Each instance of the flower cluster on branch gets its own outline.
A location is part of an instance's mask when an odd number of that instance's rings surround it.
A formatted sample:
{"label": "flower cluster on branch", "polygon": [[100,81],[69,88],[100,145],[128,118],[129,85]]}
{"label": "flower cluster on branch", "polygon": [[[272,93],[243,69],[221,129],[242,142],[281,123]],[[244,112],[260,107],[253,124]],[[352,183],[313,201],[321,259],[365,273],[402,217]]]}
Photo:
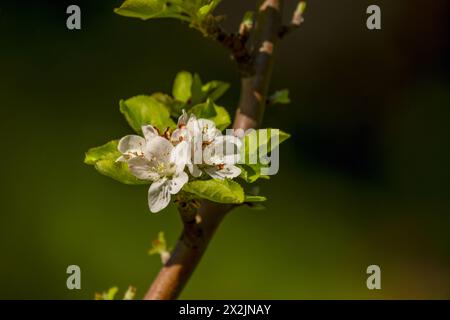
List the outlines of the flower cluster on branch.
{"label": "flower cluster on branch", "polygon": [[286,133],[273,129],[246,132],[227,130],[226,134],[221,133],[230,125],[230,116],[225,108],[217,105],[215,101],[228,89],[229,85],[220,81],[211,81],[203,84],[199,76],[182,70],[175,78],[171,96],[163,93],[155,93],[149,96],[141,95],[120,101],[120,110],[136,133],[91,149],[86,153],[85,162],[94,166],[99,172],[123,183],[132,185],[150,184],[148,192],[148,204],[151,212],[158,212],[168,206],[174,194],[182,203],[204,199],[220,203],[237,204],[246,204],[256,207],[253,203],[264,201],[266,198],[256,194],[247,186],[261,178],[270,178],[267,174],[270,160],[267,159],[267,154],[275,150],[280,143],[290,136]]}
{"label": "flower cluster on branch", "polygon": [[[163,209],[169,204],[171,196],[179,193],[184,185],[189,181],[189,177],[185,170],[187,168],[192,178],[200,178],[203,172],[214,178],[222,180],[226,178],[232,179],[240,175],[241,171],[235,164],[239,161],[240,150],[242,143],[240,139],[234,136],[224,135],[216,127],[213,121],[206,119],[197,119],[193,113],[189,116],[183,109],[183,114],[179,117],[177,127],[174,131],[167,130],[162,133],[156,128],[151,125],[142,126],[143,137],[135,135],[127,135],[118,142],[118,149],[122,154],[116,161],[126,162],[132,174],[139,179],[152,181],[148,194],[148,203],[151,212],[158,212]],[[230,149],[227,144],[236,147]]]}

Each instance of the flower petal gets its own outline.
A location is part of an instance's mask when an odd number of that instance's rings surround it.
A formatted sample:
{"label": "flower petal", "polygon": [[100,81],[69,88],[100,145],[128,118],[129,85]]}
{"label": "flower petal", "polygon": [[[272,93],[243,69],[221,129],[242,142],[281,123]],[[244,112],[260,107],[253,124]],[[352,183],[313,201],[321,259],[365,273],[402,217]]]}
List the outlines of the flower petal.
{"label": "flower petal", "polygon": [[156,136],[151,139],[151,140],[147,142],[145,152],[145,156],[149,159],[153,159],[155,158],[162,162],[167,162],[169,161],[171,152],[173,148],[173,145],[166,139],[160,136]]}
{"label": "flower petal", "polygon": [[128,135],[119,140],[118,149],[122,154],[126,154],[132,152],[138,152],[142,153],[144,149],[146,142],[144,138],[140,136],[134,135]]}
{"label": "flower petal", "polygon": [[[243,144],[241,139],[235,136],[229,135],[224,135],[223,138],[225,146],[225,151],[223,159],[223,163],[225,164],[229,164],[229,165],[238,163],[240,159],[241,151]],[[219,137],[216,138],[219,139]]]}
{"label": "flower petal", "polygon": [[222,135],[221,131],[216,128],[215,124],[212,120],[206,119],[199,119],[198,121],[198,125],[203,135],[203,141],[210,141],[214,139],[215,137],[220,136]]}
{"label": "flower petal", "polygon": [[191,137],[194,137],[198,135],[201,135],[201,129],[195,115],[192,114],[189,119],[186,125],[187,130],[188,130]]}
{"label": "flower petal", "polygon": [[190,173],[193,177],[200,177],[202,173],[202,172],[198,167],[198,166],[194,164],[189,163],[186,165]]}
{"label": "flower petal", "polygon": [[182,128],[180,128],[173,131],[171,137],[171,142],[176,145],[182,141],[188,141],[189,139],[189,134],[188,130],[184,127]]}
{"label": "flower petal", "polygon": [[165,208],[169,204],[171,196],[169,191],[170,187],[167,179],[165,178],[153,182],[148,191],[148,203],[150,211],[154,213],[158,212]]}
{"label": "flower petal", "polygon": [[160,176],[154,169],[154,164],[150,161],[147,159],[143,157],[134,157],[128,161],[128,166],[130,170],[131,173],[138,178],[142,180],[149,180],[153,181],[157,180],[161,177]]}
{"label": "flower petal", "polygon": [[116,162],[124,162],[128,161],[127,157],[126,157],[122,155],[123,156],[118,157],[116,160]]}
{"label": "flower petal", "polygon": [[214,139],[212,143],[206,146],[203,152],[203,158],[205,163],[210,165],[227,164],[234,164],[238,162],[240,158],[240,150],[242,143],[240,139],[233,136],[227,135],[225,136],[219,136]]}
{"label": "flower petal", "polygon": [[144,136],[147,141],[149,141],[154,137],[159,135],[158,131],[152,126],[150,125],[143,125],[141,128]]}
{"label": "flower petal", "polygon": [[177,124],[179,128],[186,125],[189,119],[189,117],[185,110],[183,108],[182,113],[178,119],[178,120]]}
{"label": "flower petal", "polygon": [[192,128],[192,126],[197,125],[198,125],[198,121],[195,115],[194,114],[190,114],[188,121],[186,122],[186,126],[190,128]]}
{"label": "flower petal", "polygon": [[190,151],[188,142],[182,141],[176,147],[172,149],[172,151],[170,155],[170,162],[175,164],[176,166],[176,172],[180,172],[184,170],[185,165],[190,161]]}
{"label": "flower petal", "polygon": [[185,172],[181,172],[177,174],[172,178],[169,183],[169,192],[172,194],[177,194],[181,189],[188,181],[188,176]]}
{"label": "flower petal", "polygon": [[217,178],[222,180],[225,178],[232,179],[240,175],[241,174],[241,170],[240,168],[233,165],[226,165],[222,167],[224,168],[219,169],[218,167],[214,166],[206,167],[205,172],[209,175],[214,178]]}

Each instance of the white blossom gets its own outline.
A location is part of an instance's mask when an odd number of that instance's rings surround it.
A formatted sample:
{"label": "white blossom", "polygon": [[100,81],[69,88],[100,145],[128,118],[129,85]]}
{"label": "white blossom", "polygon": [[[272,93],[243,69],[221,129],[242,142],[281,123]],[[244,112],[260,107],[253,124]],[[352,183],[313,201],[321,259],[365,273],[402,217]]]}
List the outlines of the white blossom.
{"label": "white blossom", "polygon": [[239,138],[232,136],[223,136],[219,129],[217,129],[213,121],[206,119],[197,119],[194,115],[188,116],[184,111],[178,121],[178,129],[173,132],[172,137],[177,141],[186,141],[189,143],[191,158],[187,166],[192,176],[199,177],[203,171],[212,177],[221,179],[228,178],[232,179],[240,175],[241,171],[235,164],[239,161],[240,148],[242,147],[242,143]]}
{"label": "white blossom", "polygon": [[170,141],[163,137],[156,135],[152,135],[146,142],[142,155],[132,157],[128,161],[128,165],[131,173],[139,179],[153,181],[148,192],[148,203],[151,212],[158,212],[163,209],[168,205],[173,194],[177,194],[188,180],[188,176],[184,171],[185,166],[189,159],[188,146],[187,142],[182,142],[174,146]]}
{"label": "white blossom", "polygon": [[142,130],[145,138],[135,135],[128,135],[119,140],[118,146],[118,150],[123,154],[115,161],[125,162],[135,157],[142,157],[144,154],[144,152],[147,141],[150,141],[153,137],[158,136],[158,132],[153,126],[148,125],[142,126]]}
{"label": "white blossom", "polygon": [[189,177],[185,171],[186,166],[194,178],[198,177],[204,172],[214,178],[222,179],[227,178],[231,179],[240,175],[241,171],[235,164],[239,162],[240,149],[242,145],[240,138],[230,135],[223,135],[216,127],[213,121],[206,119],[197,119],[195,115],[188,115],[184,110],[178,120],[177,129],[172,134],[168,131],[161,136],[158,130],[149,125],[141,127],[144,137],[133,135],[128,135],[119,140],[118,149],[122,154],[116,161],[127,162],[130,172],[139,179],[152,182],[148,191],[148,204],[151,212],[158,212],[166,207],[169,203],[172,195],[177,194],[188,181]]}
{"label": "white blossom", "polygon": [[242,141],[237,137],[229,135],[223,135],[215,138],[210,144],[206,146],[203,152],[204,163],[206,164],[204,171],[209,175],[214,178],[222,179],[226,178],[233,179],[241,174],[241,169],[234,165],[240,161],[240,150],[242,146]]}

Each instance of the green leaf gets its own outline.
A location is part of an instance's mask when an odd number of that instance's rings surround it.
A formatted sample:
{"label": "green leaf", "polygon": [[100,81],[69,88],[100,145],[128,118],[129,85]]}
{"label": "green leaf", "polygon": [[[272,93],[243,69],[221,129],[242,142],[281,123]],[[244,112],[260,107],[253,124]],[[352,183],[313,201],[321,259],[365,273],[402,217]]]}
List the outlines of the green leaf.
{"label": "green leaf", "polygon": [[288,104],[291,102],[289,96],[289,90],[287,89],[283,89],[285,90],[281,90],[277,91],[269,97],[269,100],[271,104]]}
{"label": "green leaf", "polygon": [[218,99],[229,89],[230,85],[230,84],[225,82],[214,80],[207,83],[202,86],[202,91],[205,96],[210,99],[214,101]]}
{"label": "green leaf", "polygon": [[243,18],[241,23],[247,30],[251,30],[253,28],[254,20],[254,12],[252,11],[246,11]]}
{"label": "green leaf", "polygon": [[94,166],[96,170],[102,174],[120,182],[129,185],[138,185],[149,184],[150,181],[141,180],[135,177],[129,170],[127,163],[123,162],[117,162],[114,160],[101,160],[96,162]]}
{"label": "green leaf", "polygon": [[268,199],[267,198],[263,196],[251,195],[245,195],[245,199],[244,204],[248,206],[250,209],[257,210],[262,210],[267,208],[261,203],[264,202]]}
{"label": "green leaf", "polygon": [[248,183],[253,183],[259,179],[261,178],[266,179],[270,179],[270,176],[265,175],[261,175],[261,167],[263,167],[263,165],[259,164],[241,164],[239,166],[241,170],[240,178],[244,180]]}
{"label": "green leaf", "polygon": [[132,286],[129,286],[127,290],[124,295],[123,300],[133,300],[136,294],[136,288]]}
{"label": "green leaf", "polygon": [[189,72],[185,71],[181,71],[176,75],[173,86],[172,93],[175,99],[194,106],[210,99],[214,102],[223,95],[227,91],[230,86],[228,83],[215,80],[203,84],[201,78],[197,73],[193,75]]}
{"label": "green leaf", "polygon": [[217,114],[214,118],[210,119],[215,122],[217,128],[222,131],[228,127],[231,123],[231,119],[229,114],[227,110],[223,107],[215,105],[216,114]]}
{"label": "green leaf", "polygon": [[95,165],[96,162],[100,160],[104,160],[108,159],[115,160],[119,157],[121,156],[121,154],[118,150],[117,148],[118,144],[118,140],[113,140],[101,146],[92,148],[87,151],[85,155],[85,159],[84,162],[89,165]]}
{"label": "green leaf", "polygon": [[191,193],[200,198],[206,199],[214,202],[232,204],[236,204],[243,203],[245,198],[243,189],[237,182],[227,179],[223,180],[215,179],[211,179],[209,180],[199,180],[190,182],[186,184],[183,188],[184,191]]}
{"label": "green leaf", "polygon": [[202,90],[202,82],[200,77],[198,74],[194,74],[191,87],[190,90],[191,95],[190,97],[190,101],[189,101],[191,105],[195,105],[205,101],[205,96]]}
{"label": "green leaf", "polygon": [[207,100],[209,101],[196,105],[189,110],[189,112],[194,114],[197,118],[211,119],[215,117],[217,114],[214,103],[210,100]]}
{"label": "green leaf", "polygon": [[176,76],[173,85],[172,94],[174,97],[176,99],[183,102],[187,102],[191,97],[191,89],[193,81],[193,78],[191,73],[186,71],[180,71]]}
{"label": "green leaf", "polygon": [[117,287],[113,287],[109,289],[107,293],[105,301],[106,300],[114,300],[114,298],[117,292],[118,292],[118,288]]}
{"label": "green leaf", "polygon": [[205,17],[213,11],[221,1],[222,0],[213,0],[209,2],[209,3],[202,6],[198,9],[198,16],[201,18]]}
{"label": "green leaf", "polygon": [[86,153],[84,162],[89,165],[93,165],[98,172],[125,184],[136,185],[148,184],[150,182],[136,178],[129,170],[128,165],[124,162],[116,162],[116,159],[121,156],[121,153],[117,150],[118,140],[113,140],[99,147],[89,149]]}
{"label": "green leaf", "polygon": [[217,128],[221,131],[228,127],[231,123],[231,119],[228,112],[224,107],[218,106],[211,100],[208,99],[207,102],[196,105],[187,111],[190,113],[193,113],[198,118],[202,118],[212,120],[215,124]]}
{"label": "green leaf", "polygon": [[186,16],[182,6],[175,4],[171,3],[168,6],[168,1],[160,0],[127,0],[118,8],[114,9],[114,12],[122,16],[138,18],[145,20],[155,18],[177,18],[186,21],[191,21]]}
{"label": "green leaf", "polygon": [[304,14],[307,5],[305,1],[300,1],[298,4],[296,9],[296,13],[300,14],[300,15]]}
{"label": "green leaf", "polygon": [[221,0],[127,0],[119,7],[114,10],[117,14],[128,17],[139,18],[144,20],[158,18],[175,18],[189,23],[191,27],[195,28],[205,35],[209,35],[212,26],[216,25],[216,19],[212,15],[213,10],[217,7]]}
{"label": "green leaf", "polygon": [[[261,163],[261,158],[274,150],[278,145],[290,137],[290,135],[278,129],[278,143],[273,140],[276,133],[275,129],[260,129],[249,133],[245,137],[244,142],[244,146],[241,150],[241,159],[245,159],[245,163],[240,165],[241,171],[240,178],[251,184],[261,178],[268,179],[271,177],[265,175],[261,175],[261,169],[269,166],[267,163]],[[261,134],[263,130],[267,130],[265,137]],[[266,154],[261,153],[266,150]]]}
{"label": "green leaf", "polygon": [[263,196],[247,195],[245,195],[244,203],[245,202],[263,202],[267,200],[267,198]]}
{"label": "green leaf", "polygon": [[111,287],[109,290],[100,294],[98,293],[95,294],[95,300],[114,300],[114,298],[118,291],[118,287]]}
{"label": "green leaf", "polygon": [[186,104],[180,101],[174,99],[170,96],[166,94],[159,92],[151,94],[153,95],[150,96],[155,99],[162,104],[167,108],[170,110],[170,115],[173,117],[178,117],[182,114],[182,110],[186,108]]}
{"label": "green leaf", "polygon": [[126,100],[120,100],[120,110],[124,115],[129,124],[137,133],[142,134],[141,127],[144,125],[152,125],[163,131],[168,127],[172,128],[175,127],[175,122],[171,119],[169,108],[163,103],[154,97],[143,95],[139,95]]}
{"label": "green leaf", "polygon": [[158,234],[158,238],[152,241],[152,247],[148,252],[149,255],[160,254],[164,253],[168,251],[167,243],[165,239],[164,232],[160,231]]}
{"label": "green leaf", "polygon": [[158,235],[158,238],[152,241],[152,247],[147,254],[152,255],[156,254],[160,255],[161,261],[164,264],[169,260],[170,256],[170,250],[167,245],[164,234],[164,232],[160,231]]}
{"label": "green leaf", "polygon": [[[241,151],[242,153],[242,157],[246,156],[244,157],[247,164],[250,156],[256,157],[259,162],[261,154],[260,156],[258,153],[265,149],[267,153],[272,151],[283,142],[291,136],[279,129],[268,129],[259,129],[247,134],[245,137],[244,149],[243,147]],[[273,140],[277,133],[278,130],[278,141]],[[264,135],[264,130],[266,132]]]}

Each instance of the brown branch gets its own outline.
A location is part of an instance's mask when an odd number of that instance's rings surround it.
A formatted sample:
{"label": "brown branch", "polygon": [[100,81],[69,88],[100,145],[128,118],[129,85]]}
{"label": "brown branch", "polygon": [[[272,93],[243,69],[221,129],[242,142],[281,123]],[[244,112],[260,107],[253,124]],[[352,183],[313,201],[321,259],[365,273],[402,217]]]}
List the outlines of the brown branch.
{"label": "brown branch", "polygon": [[240,73],[245,74],[249,72],[251,61],[251,54],[247,47],[247,42],[249,37],[247,32],[240,32],[236,34],[232,33],[228,33],[222,28],[219,25],[215,24],[213,28],[209,32],[209,37],[217,41],[223,46],[230,51],[232,59],[236,62],[238,69]]}
{"label": "brown branch", "polygon": [[227,212],[231,209],[231,207],[210,202],[204,201],[201,205],[196,215],[194,220],[182,222],[184,225],[182,234],[171,254],[170,258],[160,271],[146,295],[143,299],[150,300],[161,300],[176,299],[187,282],[196,267],[215,231]]}
{"label": "brown branch", "polygon": [[[175,247],[168,262],[163,267],[152,284],[144,299],[176,299],[192,274],[205,251],[215,231],[226,214],[232,209],[232,205],[223,205],[203,200],[198,211],[185,210],[181,207],[181,213],[184,226],[182,234]],[[254,70],[254,75],[243,77],[241,81],[241,96],[233,125],[234,129],[244,129],[255,128],[259,126],[263,116],[269,83],[271,76],[274,53],[281,24],[281,14],[282,0],[265,0],[259,9],[258,20],[256,28],[258,42],[256,44],[257,49],[251,63]]]}

